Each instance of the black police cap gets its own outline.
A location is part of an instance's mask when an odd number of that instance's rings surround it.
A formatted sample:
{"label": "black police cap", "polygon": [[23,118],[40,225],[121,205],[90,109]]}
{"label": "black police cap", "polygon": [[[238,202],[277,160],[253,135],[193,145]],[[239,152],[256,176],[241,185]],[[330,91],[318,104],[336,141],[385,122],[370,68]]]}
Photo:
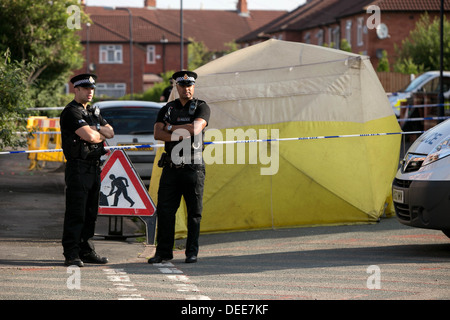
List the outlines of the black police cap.
{"label": "black police cap", "polygon": [[195,72],[191,71],[178,71],[173,74],[172,77],[176,82],[176,83],[186,85],[191,85],[195,84],[195,81],[197,77],[197,75]]}
{"label": "black police cap", "polygon": [[79,87],[77,86],[86,87],[95,88],[95,81],[97,78],[98,77],[94,74],[90,74],[89,73],[85,74],[80,74],[75,76],[70,80],[74,87]]}

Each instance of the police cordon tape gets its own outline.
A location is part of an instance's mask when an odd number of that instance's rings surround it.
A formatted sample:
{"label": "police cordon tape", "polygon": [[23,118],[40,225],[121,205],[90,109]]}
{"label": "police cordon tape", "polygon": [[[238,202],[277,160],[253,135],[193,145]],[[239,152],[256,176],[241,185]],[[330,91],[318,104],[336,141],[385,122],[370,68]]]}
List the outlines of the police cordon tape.
{"label": "police cordon tape", "polygon": [[414,105],[402,105],[395,107],[398,108],[419,108],[436,107],[445,107],[450,106],[450,103],[445,103],[443,104],[432,104]]}
{"label": "police cordon tape", "polygon": [[[359,134],[341,135],[315,136],[307,137],[280,138],[274,139],[255,139],[243,140],[221,141],[210,141],[204,142],[205,145],[224,144],[250,143],[261,142],[291,141],[311,140],[326,139],[342,138],[363,137],[385,136],[396,135],[417,134],[421,134],[425,131],[409,131],[407,132],[376,133]],[[152,148],[157,148],[164,147],[164,144],[145,144],[141,145],[121,146],[105,146],[105,150],[125,150],[129,149]],[[31,153],[52,152],[62,152],[62,149],[49,149],[45,150],[28,150],[8,151],[0,152],[0,155],[9,154]]]}
{"label": "police cordon tape", "polygon": [[446,117],[445,116],[441,117],[433,117],[415,118],[401,118],[397,119],[399,122],[414,121],[433,120],[445,120],[450,118],[450,117]]}

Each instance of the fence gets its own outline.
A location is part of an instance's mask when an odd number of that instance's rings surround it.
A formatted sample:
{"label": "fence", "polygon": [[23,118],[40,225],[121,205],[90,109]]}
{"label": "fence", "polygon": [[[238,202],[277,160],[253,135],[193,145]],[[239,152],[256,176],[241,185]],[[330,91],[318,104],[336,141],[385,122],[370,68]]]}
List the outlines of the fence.
{"label": "fence", "polygon": [[377,75],[384,89],[387,93],[396,92],[401,90],[405,88],[411,81],[411,76],[407,74],[404,74],[392,72],[377,72]]}

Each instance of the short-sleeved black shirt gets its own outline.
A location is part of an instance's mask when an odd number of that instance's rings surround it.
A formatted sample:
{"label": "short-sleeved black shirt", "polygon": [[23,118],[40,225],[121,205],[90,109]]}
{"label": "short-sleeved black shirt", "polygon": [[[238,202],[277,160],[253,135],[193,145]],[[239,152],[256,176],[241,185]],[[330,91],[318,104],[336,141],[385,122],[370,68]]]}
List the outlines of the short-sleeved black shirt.
{"label": "short-sleeved black shirt", "polygon": [[[187,102],[185,106],[182,105],[179,99],[175,100],[170,102],[160,109],[157,117],[156,122],[167,122],[173,125],[179,125],[191,123],[198,118],[204,119],[208,124],[210,116],[210,108],[204,100],[194,99]],[[165,151],[170,154],[174,146],[182,141],[175,141],[173,142],[165,142]],[[191,103],[196,104],[194,112],[190,113]],[[203,143],[203,138],[204,132],[202,132],[201,140]]]}
{"label": "short-sleeved black shirt", "polygon": [[[81,104],[73,100],[65,107],[60,116],[60,122],[62,142],[62,146],[65,157],[69,160],[80,158],[74,151],[78,146],[79,143],[81,143],[79,138],[75,131],[84,126],[94,126],[98,123],[103,126],[109,123],[99,114],[95,116],[94,112],[89,105],[86,109]],[[102,143],[97,144],[102,146]]]}

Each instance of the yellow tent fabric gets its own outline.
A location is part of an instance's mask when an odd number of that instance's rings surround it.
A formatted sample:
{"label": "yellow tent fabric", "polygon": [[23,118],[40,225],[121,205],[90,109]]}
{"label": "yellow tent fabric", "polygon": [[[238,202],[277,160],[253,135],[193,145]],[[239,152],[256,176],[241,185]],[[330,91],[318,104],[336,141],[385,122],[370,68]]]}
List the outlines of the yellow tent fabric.
{"label": "yellow tent fabric", "polygon": [[[239,143],[223,145],[207,145],[204,154],[207,161],[202,232],[210,232],[323,224],[355,223],[376,221],[383,212],[390,196],[390,185],[397,169],[401,135],[245,143],[244,149],[246,162],[236,164]],[[400,128],[383,89],[367,57],[328,48],[287,41],[270,40],[239,50],[198,68],[195,96],[207,102],[211,108],[211,117],[206,136],[226,140],[230,132],[256,133],[259,139],[269,136],[282,139],[286,138],[400,132]],[[261,174],[269,165],[262,162],[262,151],[273,156],[271,165],[272,174]],[[152,177],[150,192],[156,194],[157,180]],[[231,140],[240,140],[236,135]],[[178,215],[184,215],[182,208]]]}

